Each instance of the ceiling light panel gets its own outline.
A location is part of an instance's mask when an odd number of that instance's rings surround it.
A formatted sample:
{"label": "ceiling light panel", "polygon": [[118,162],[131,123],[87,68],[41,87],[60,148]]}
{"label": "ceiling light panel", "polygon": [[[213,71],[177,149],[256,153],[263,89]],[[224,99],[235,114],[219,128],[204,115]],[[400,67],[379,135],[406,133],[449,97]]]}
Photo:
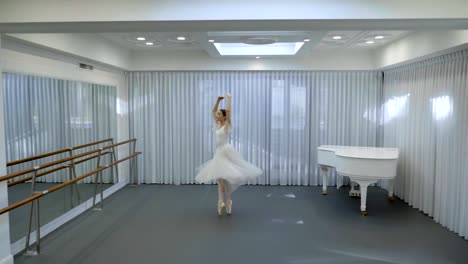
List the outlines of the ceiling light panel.
{"label": "ceiling light panel", "polygon": [[261,55],[295,55],[300,49],[303,46],[304,42],[280,42],[276,43],[263,45],[252,45],[241,43],[215,43],[214,45],[218,51],[220,55],[224,56]]}

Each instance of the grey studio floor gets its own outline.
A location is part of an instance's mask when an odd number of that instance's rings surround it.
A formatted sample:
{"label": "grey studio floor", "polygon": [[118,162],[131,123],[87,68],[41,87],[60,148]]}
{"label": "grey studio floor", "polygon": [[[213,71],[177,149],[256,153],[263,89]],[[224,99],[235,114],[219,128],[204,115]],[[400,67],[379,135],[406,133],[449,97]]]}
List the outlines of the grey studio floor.
{"label": "grey studio floor", "polygon": [[390,203],[386,200],[386,191],[375,187],[370,189],[368,196],[368,217],[361,216],[359,212],[359,199],[353,199],[347,196],[347,190],[330,188],[328,196],[322,196],[320,187],[242,186],[233,195],[233,216],[216,216],[217,191],[215,186],[197,186],[141,185],[137,187],[127,187],[106,199],[104,211],[88,211],[60,228],[42,240],[42,251],[40,256],[30,257],[19,255],[15,258],[15,263],[136,263],[309,263],[468,263],[468,241],[434,222],[431,218],[412,208],[400,200]]}

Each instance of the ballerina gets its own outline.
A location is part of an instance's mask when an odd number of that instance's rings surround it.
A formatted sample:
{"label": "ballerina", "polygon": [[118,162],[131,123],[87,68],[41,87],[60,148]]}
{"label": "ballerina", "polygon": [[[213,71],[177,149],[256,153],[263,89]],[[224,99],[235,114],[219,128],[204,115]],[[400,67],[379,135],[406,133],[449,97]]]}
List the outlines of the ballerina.
{"label": "ballerina", "polygon": [[222,215],[222,209],[225,208],[228,215],[232,215],[232,204],[231,195],[234,190],[239,186],[246,183],[250,180],[254,179],[262,174],[262,170],[246,161],[242,158],[241,154],[234,149],[229,143],[229,135],[231,128],[231,96],[227,94],[227,108],[218,110],[220,102],[225,98],[220,95],[217,100],[212,111],[213,117],[216,124],[216,149],[213,159],[203,164],[195,178],[198,183],[209,183],[216,179],[218,186],[218,202],[217,211],[218,215]]}

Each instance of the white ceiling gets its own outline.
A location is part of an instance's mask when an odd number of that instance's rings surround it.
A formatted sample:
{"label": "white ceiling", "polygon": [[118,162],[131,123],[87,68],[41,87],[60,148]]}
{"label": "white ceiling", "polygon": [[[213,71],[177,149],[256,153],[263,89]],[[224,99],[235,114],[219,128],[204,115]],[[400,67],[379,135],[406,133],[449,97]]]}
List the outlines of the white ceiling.
{"label": "white ceiling", "polygon": [[[203,49],[200,44],[200,33],[183,33],[157,32],[159,33],[151,32],[147,32],[145,33],[105,33],[97,34],[109,40],[122,47],[132,50],[148,50],[155,49],[162,50],[160,49],[181,50],[201,50]],[[187,40],[183,41],[177,40],[177,36],[185,36]],[[152,46],[148,46],[144,44],[147,42],[151,42],[155,44]],[[141,41],[137,40],[137,37],[143,37],[147,40]]]}
{"label": "white ceiling", "polygon": [[[332,31],[327,34],[317,45],[314,49],[334,49],[338,48],[347,49],[372,49],[384,45],[388,44],[407,35],[411,33],[411,31],[406,31],[400,30],[398,31]],[[342,39],[338,40],[333,39],[333,36],[338,36],[336,35],[342,36]],[[383,39],[375,39],[376,36],[383,36]],[[367,44],[366,41],[373,41],[373,44]]]}
{"label": "white ceiling", "polygon": [[[220,57],[213,44],[208,41],[211,39],[218,43],[237,43],[242,42],[247,38],[257,37],[271,39],[277,42],[300,42],[307,38],[311,41],[306,42],[296,56],[305,56],[309,53],[318,50],[350,49],[369,50],[390,43],[411,33],[410,31],[397,30],[389,31],[382,30],[380,31],[249,31],[215,32],[167,32],[133,33],[99,33],[100,36],[120,46],[130,50],[141,51],[149,51],[153,50],[162,51],[193,50],[203,50],[214,57]],[[184,41],[176,40],[180,36],[186,37]],[[136,37],[144,37],[146,41],[139,41]],[[149,46],[144,44],[151,41],[155,45]],[[375,36],[384,36],[384,39],[375,39]],[[342,36],[339,40],[333,39],[334,36]],[[366,44],[366,41],[374,41],[374,44]]]}
{"label": "white ceiling", "polygon": [[288,31],[303,30],[405,30],[468,29],[468,9],[466,0],[312,0],[290,0],[286,1],[274,0],[238,0],[234,1],[198,0],[118,0],[83,0],[79,1],[49,0],[1,0],[0,5],[0,33],[58,33],[123,32],[178,32],[183,31],[192,32],[239,30],[253,30],[257,31],[278,30]]}

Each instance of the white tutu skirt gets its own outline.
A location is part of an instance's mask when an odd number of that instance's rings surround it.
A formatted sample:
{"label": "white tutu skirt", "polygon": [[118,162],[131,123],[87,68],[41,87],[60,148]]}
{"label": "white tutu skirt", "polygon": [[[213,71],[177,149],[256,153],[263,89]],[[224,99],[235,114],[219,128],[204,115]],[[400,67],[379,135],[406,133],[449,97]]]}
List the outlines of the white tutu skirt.
{"label": "white tutu skirt", "polygon": [[199,183],[210,183],[219,178],[227,181],[232,185],[233,189],[248,182],[249,180],[253,180],[263,173],[261,169],[243,159],[240,153],[239,153],[229,144],[225,144],[225,145],[217,147],[213,159],[205,163],[198,168],[198,173],[195,178],[195,181]]}

